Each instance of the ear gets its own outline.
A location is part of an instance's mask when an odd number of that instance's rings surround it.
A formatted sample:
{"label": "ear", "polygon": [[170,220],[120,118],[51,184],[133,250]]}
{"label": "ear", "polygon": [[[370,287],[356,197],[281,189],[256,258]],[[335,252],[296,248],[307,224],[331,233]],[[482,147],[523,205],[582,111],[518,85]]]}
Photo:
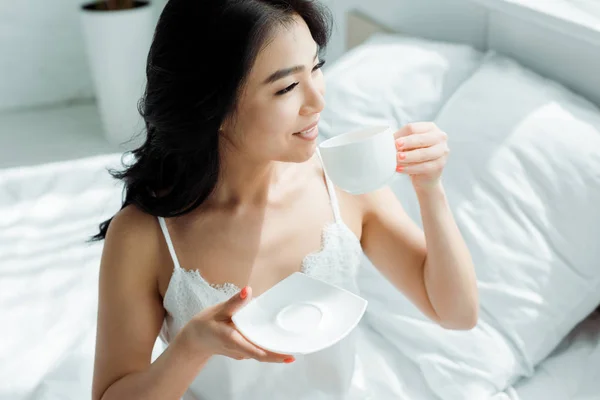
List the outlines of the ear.
{"label": "ear", "polygon": [[232,118],[230,115],[226,115],[228,116],[225,116],[219,128],[219,133],[222,133],[230,130],[232,123]]}

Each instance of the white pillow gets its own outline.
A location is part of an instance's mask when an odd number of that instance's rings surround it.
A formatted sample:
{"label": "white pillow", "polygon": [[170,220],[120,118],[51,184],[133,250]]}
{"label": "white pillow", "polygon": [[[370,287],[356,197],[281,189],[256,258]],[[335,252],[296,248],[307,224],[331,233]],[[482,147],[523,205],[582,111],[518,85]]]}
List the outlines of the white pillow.
{"label": "white pillow", "polygon": [[[437,124],[448,133],[451,155],[444,177],[444,183],[454,215],[472,253],[478,279],[481,310],[478,327],[466,332],[447,331],[428,321],[367,262],[359,279],[363,295],[370,301],[367,317],[374,327],[417,363],[433,390],[443,399],[485,399],[503,390],[522,376],[530,376],[535,365],[545,358],[578,322],[590,313],[600,302],[600,170],[600,111],[590,103],[559,85],[535,74],[509,60],[491,52],[478,71],[456,91],[437,118]],[[394,184],[394,190],[414,220],[419,221],[418,206],[409,183],[404,179]]]}
{"label": "white pillow", "polygon": [[321,114],[320,131],[323,138],[328,138],[346,130],[366,125],[385,123],[394,126],[403,125],[414,120],[433,119],[441,106],[460,84],[471,75],[481,61],[482,53],[466,45],[451,44],[389,34],[376,34],[363,44],[348,52],[329,68],[325,68],[326,90],[325,100],[327,105]]}

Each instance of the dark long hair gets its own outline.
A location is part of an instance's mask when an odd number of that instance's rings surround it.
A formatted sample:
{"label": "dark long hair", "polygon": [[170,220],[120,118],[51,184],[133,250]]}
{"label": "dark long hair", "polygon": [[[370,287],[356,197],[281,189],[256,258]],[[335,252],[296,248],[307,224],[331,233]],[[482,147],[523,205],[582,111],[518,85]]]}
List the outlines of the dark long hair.
{"label": "dark long hair", "polygon": [[[219,174],[219,128],[226,117],[235,111],[237,99],[258,53],[278,28],[291,24],[295,15],[303,18],[320,50],[325,48],[331,33],[331,12],[315,0],[169,0],[159,19],[147,60],[147,85],[138,109],[145,122],[145,141],[140,147],[132,151],[133,161],[121,171],[110,171],[114,178],[124,181],[124,195],[121,209],[131,204],[154,216],[171,217],[186,214],[201,205],[214,190]],[[112,218],[100,224],[99,231],[91,240],[103,240]]]}

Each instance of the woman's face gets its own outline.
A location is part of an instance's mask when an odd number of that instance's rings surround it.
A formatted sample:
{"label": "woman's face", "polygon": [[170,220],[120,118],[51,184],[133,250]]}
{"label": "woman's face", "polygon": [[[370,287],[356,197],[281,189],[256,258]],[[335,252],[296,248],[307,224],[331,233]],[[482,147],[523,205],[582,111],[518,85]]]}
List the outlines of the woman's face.
{"label": "woman's face", "polygon": [[316,124],[324,107],[324,79],[320,68],[322,64],[317,55],[317,46],[303,18],[296,17],[293,24],[279,28],[272,39],[258,54],[254,65],[248,76],[246,86],[239,99],[235,116],[225,124],[223,133],[234,146],[252,159],[258,162],[271,161],[304,162],[314,154],[318,130]]}

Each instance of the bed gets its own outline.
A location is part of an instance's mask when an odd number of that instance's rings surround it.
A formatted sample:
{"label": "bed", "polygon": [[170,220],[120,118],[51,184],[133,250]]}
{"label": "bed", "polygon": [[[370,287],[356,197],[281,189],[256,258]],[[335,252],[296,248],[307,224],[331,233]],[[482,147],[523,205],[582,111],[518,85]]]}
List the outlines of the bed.
{"label": "bed", "polygon": [[[85,238],[93,234],[98,220],[111,215],[119,205],[121,187],[108,177],[105,167],[118,165],[121,155],[114,154],[43,165],[44,167],[7,168],[0,175],[0,305],[0,316],[3,323],[0,345],[0,398],[10,400],[77,400],[89,398],[93,363],[98,264],[101,244],[84,244]],[[552,354],[539,365],[532,377],[520,382],[501,399],[538,400],[595,399],[600,391],[600,313],[593,313],[566,337]],[[371,356],[368,372],[378,384],[373,399],[436,399],[411,355],[390,347],[389,338],[373,329],[367,328],[363,331],[372,339],[359,342],[370,350]],[[162,350],[158,341],[155,356]]]}
{"label": "bed", "polygon": [[[329,53],[332,59],[325,70],[328,105],[321,118],[320,133],[322,140],[359,125],[386,124],[397,126],[419,120],[433,120],[448,133],[453,154],[444,177],[450,204],[476,261],[482,307],[479,325],[472,332],[448,332],[428,322],[365,261],[358,282],[369,304],[359,342],[371,356],[366,362],[364,381],[375,382],[367,399],[455,400],[600,400],[600,312],[594,311],[600,304],[600,115],[600,29],[524,5],[517,1],[407,0],[373,0],[367,3],[350,0],[329,3],[338,21]],[[122,187],[108,176],[105,168],[120,165],[120,154],[110,154],[0,171],[0,400],[75,400],[90,398],[94,347],[98,264],[102,244],[85,242],[99,222],[118,210]],[[407,181],[399,179],[392,188],[410,215],[418,222],[418,206]],[[154,356],[160,355],[161,345],[157,341]]]}

